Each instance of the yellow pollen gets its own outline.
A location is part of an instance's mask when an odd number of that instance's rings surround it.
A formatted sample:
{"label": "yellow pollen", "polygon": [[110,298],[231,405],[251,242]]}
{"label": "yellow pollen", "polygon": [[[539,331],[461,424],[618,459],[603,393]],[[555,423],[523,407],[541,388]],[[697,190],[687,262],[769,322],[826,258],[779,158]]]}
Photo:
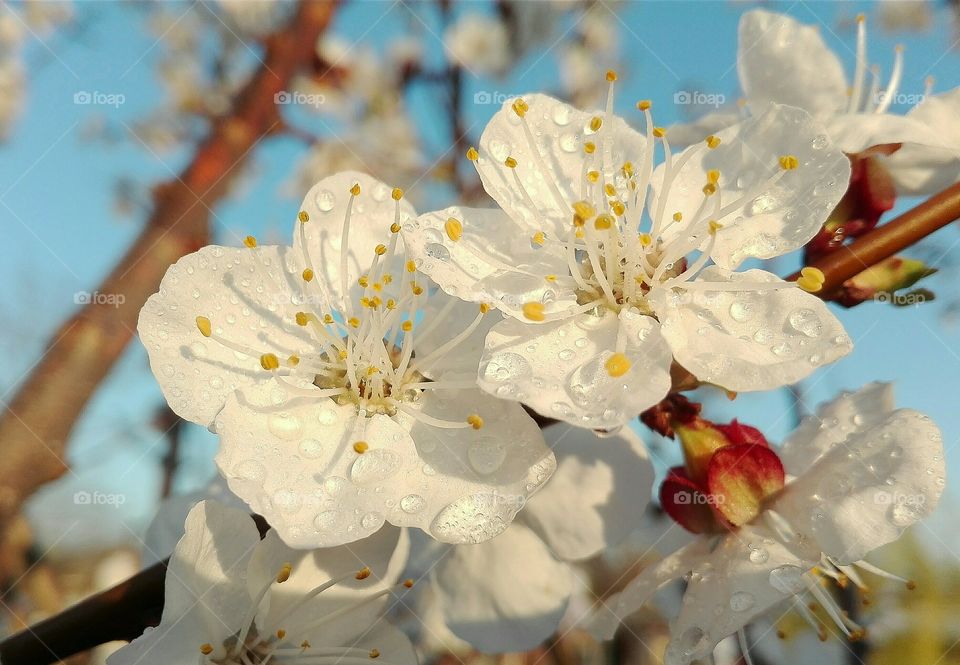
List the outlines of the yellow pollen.
{"label": "yellow pollen", "polygon": [[406,320],[401,324],[401,328],[403,332],[409,332],[413,329],[413,324],[411,320]]}
{"label": "yellow pollen", "polygon": [[328,314],[324,315],[323,320],[325,324],[329,325],[334,323],[334,319],[332,315],[331,314]]}
{"label": "yellow pollen", "polygon": [[382,277],[382,281],[384,284],[388,284],[392,283],[393,279],[393,278],[392,274],[388,273],[384,273]]}
{"label": "yellow pollen", "polygon": [[478,160],[479,156],[478,151],[472,146],[467,150],[466,155],[467,159],[474,162]]}
{"label": "yellow pollen", "polygon": [[282,583],[288,580],[292,570],[292,564],[288,562],[283,564],[277,574],[276,579],[276,583]]}
{"label": "yellow pollen", "polygon": [[544,309],[545,309],[543,304],[539,302],[532,302],[534,301],[523,304],[522,311],[525,318],[532,321],[545,321]]}
{"label": "yellow pollen", "polygon": [[709,149],[713,149],[717,147],[721,144],[721,140],[718,136],[710,135],[705,140],[706,144]]}
{"label": "yellow pollen", "polygon": [[288,357],[288,365],[292,367],[296,367],[300,361],[300,357],[294,354]]}
{"label": "yellow pollen", "polygon": [[657,138],[663,138],[666,134],[666,129],[662,127],[654,127],[652,131],[653,135]]}
{"label": "yellow pollen", "polygon": [[629,178],[633,173],[633,167],[632,162],[628,161],[623,164],[621,168],[624,174]]}
{"label": "yellow pollen", "polygon": [[279,369],[279,359],[274,353],[267,353],[260,356],[260,363],[263,369],[269,371]]}
{"label": "yellow pollen", "polygon": [[479,308],[480,313],[485,314],[489,312],[491,308],[491,306],[487,303],[480,303]]}
{"label": "yellow pollen", "polygon": [[808,277],[801,276],[796,282],[797,286],[803,290],[810,293],[817,293],[822,289],[823,283]]}
{"label": "yellow pollen", "polygon": [[793,170],[799,168],[799,161],[797,157],[793,155],[784,155],[779,158],[779,162],[780,166],[783,170]]}
{"label": "yellow pollen", "polygon": [[371,568],[365,566],[359,570],[355,575],[355,579],[359,580],[363,580],[367,578],[371,575]]}
{"label": "yellow pollen", "polygon": [[591,119],[589,127],[592,131],[597,132],[601,128],[602,124],[602,118],[596,116]]}
{"label": "yellow pollen", "polygon": [[407,272],[412,273],[416,271],[416,265],[414,261],[412,260],[408,260],[405,265]]}
{"label": "yellow pollen", "polygon": [[545,244],[546,237],[544,231],[537,231],[531,238],[531,242],[537,245],[541,246]]}
{"label": "yellow pollen", "polygon": [[422,287],[415,283],[411,283],[411,290],[413,294],[418,296],[422,294],[424,290]]}
{"label": "yellow pollen", "polygon": [[679,222],[683,220],[683,216],[681,212],[678,211],[673,214],[672,218],[675,222]]}
{"label": "yellow pollen", "polygon": [[375,659],[379,657],[380,656],[380,652],[378,649],[374,648],[369,651],[369,656],[371,659]]}
{"label": "yellow pollen", "polygon": [[208,643],[204,643],[199,648],[200,652],[204,655],[208,655],[213,652],[213,646]]}
{"label": "yellow pollen", "polygon": [[610,215],[606,213],[598,215],[594,223],[596,229],[601,230],[606,230],[611,228],[615,224],[615,219]]}
{"label": "yellow pollen", "polygon": [[197,316],[196,319],[196,324],[198,329],[202,336],[206,337],[210,337],[212,333],[211,322],[207,317]]}
{"label": "yellow pollen", "polygon": [[578,201],[572,205],[574,213],[583,219],[587,219],[593,217],[596,213],[594,207],[589,203],[585,201]]}
{"label": "yellow pollen", "polygon": [[337,353],[341,360],[346,360],[348,356],[348,352],[345,350],[341,350]]}
{"label": "yellow pollen", "polygon": [[403,586],[409,589],[413,587],[414,585],[414,580],[412,579],[407,579],[403,582]]}
{"label": "yellow pollen", "polygon": [[387,252],[387,248],[386,246],[382,244],[378,244],[375,249],[375,252],[377,256],[382,256]]}
{"label": "yellow pollen", "polygon": [[800,269],[800,274],[804,277],[808,277],[815,281],[822,283],[825,281],[825,274],[818,268],[811,266],[807,266]]}
{"label": "yellow pollen", "polygon": [[545,280],[549,282],[555,282],[557,279],[557,275],[553,274],[547,274],[549,275],[545,275]]}
{"label": "yellow pollen", "polygon": [[631,363],[625,354],[617,352],[610,356],[605,363],[605,367],[608,373],[612,377],[620,377],[627,373],[631,367]]}
{"label": "yellow pollen", "polygon": [[311,315],[304,312],[297,312],[295,316],[295,320],[298,326],[307,326],[311,319]]}
{"label": "yellow pollen", "polygon": [[596,149],[596,145],[592,142],[586,142],[584,145],[584,152],[588,154],[593,154]]}
{"label": "yellow pollen", "polygon": [[369,284],[369,280],[367,275],[364,275],[358,278],[358,285],[362,287],[363,288],[367,288]]}
{"label": "yellow pollen", "polygon": [[380,372],[380,369],[374,366],[369,366],[366,373],[368,377],[378,373]]}
{"label": "yellow pollen", "polygon": [[454,242],[458,241],[462,238],[463,228],[462,223],[458,220],[450,216],[443,226],[447,235]]}
{"label": "yellow pollen", "polygon": [[715,220],[710,220],[709,225],[709,232],[711,235],[716,234],[716,232],[723,228],[723,224],[720,223]]}
{"label": "yellow pollen", "polygon": [[473,429],[478,430],[482,428],[484,424],[483,418],[477,414],[472,414],[467,417],[466,421]]}
{"label": "yellow pollen", "polygon": [[712,169],[707,171],[707,179],[709,183],[717,184],[719,180],[720,174],[719,170]]}
{"label": "yellow pollen", "polygon": [[359,318],[355,317],[352,317],[347,320],[348,325],[351,327],[355,328],[359,328],[360,324],[361,323]]}
{"label": "yellow pollen", "polygon": [[598,171],[592,170],[587,173],[588,180],[592,183],[595,183],[599,180],[600,174]]}
{"label": "yellow pollen", "polygon": [[277,638],[281,640],[286,636],[286,631],[283,629],[277,629],[276,634]]}
{"label": "yellow pollen", "polygon": [[403,197],[404,193],[402,189],[398,188],[393,188],[391,195],[394,201],[400,201]]}
{"label": "yellow pollen", "polygon": [[359,183],[355,183],[350,189],[350,191],[351,195],[355,196],[359,196],[361,189]]}
{"label": "yellow pollen", "polygon": [[528,104],[521,98],[517,98],[511,105],[512,110],[520,117],[524,117],[529,108]]}
{"label": "yellow pollen", "polygon": [[249,248],[253,248],[257,247],[257,241],[255,237],[251,235],[249,235],[244,238],[243,244]]}
{"label": "yellow pollen", "polygon": [[607,82],[613,82],[617,80],[617,73],[613,70],[607,70],[606,74],[606,78]]}
{"label": "yellow pollen", "polygon": [[391,224],[390,231],[395,234],[400,232],[401,228],[401,227],[400,223],[395,222]]}
{"label": "yellow pollen", "polygon": [[512,169],[517,167],[517,160],[512,157],[513,156],[509,156],[505,159],[504,163],[507,167]]}
{"label": "yellow pollen", "polygon": [[578,239],[582,239],[586,236],[585,235],[583,230],[578,228],[575,232],[575,237]]}
{"label": "yellow pollen", "polygon": [[624,215],[625,211],[625,206],[622,202],[618,201],[613,201],[611,204],[611,208],[616,215],[620,216]]}
{"label": "yellow pollen", "polygon": [[604,185],[604,190],[608,197],[615,197],[617,193],[615,188],[612,184],[608,183]]}
{"label": "yellow pollen", "polygon": [[392,298],[387,300],[386,304],[387,310],[391,310],[395,309],[396,305],[396,301]]}
{"label": "yellow pollen", "polygon": [[706,196],[710,196],[716,193],[717,189],[717,185],[713,183],[707,183],[702,190]]}
{"label": "yellow pollen", "polygon": [[649,100],[641,100],[636,103],[637,109],[643,111],[649,110],[652,106],[652,102]]}
{"label": "yellow pollen", "polygon": [[857,15],[856,19],[857,23],[864,23],[866,20],[865,14],[861,13]]}
{"label": "yellow pollen", "polygon": [[641,246],[646,247],[650,246],[653,242],[653,239],[651,235],[646,233],[639,233],[639,239]]}
{"label": "yellow pollen", "polygon": [[307,649],[311,647],[311,643],[307,640],[303,640],[300,645],[302,649]]}
{"label": "yellow pollen", "polygon": [[309,221],[310,218],[308,213],[305,211],[301,210],[298,214],[298,219],[301,223],[305,223]]}
{"label": "yellow pollen", "polygon": [[[353,450],[359,454],[363,454],[369,449],[369,445],[364,441],[358,441],[353,444]],[[363,579],[358,577],[357,579]]]}
{"label": "yellow pollen", "polygon": [[314,271],[309,268],[305,268],[302,273],[302,277],[304,281],[309,282],[314,278]]}

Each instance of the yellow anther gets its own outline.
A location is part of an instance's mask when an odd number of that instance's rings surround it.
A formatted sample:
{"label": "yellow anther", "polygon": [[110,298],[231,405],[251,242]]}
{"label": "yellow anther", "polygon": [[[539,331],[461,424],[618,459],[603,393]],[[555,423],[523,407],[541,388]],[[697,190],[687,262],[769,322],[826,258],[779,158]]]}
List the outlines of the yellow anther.
{"label": "yellow anther", "polygon": [[208,643],[204,643],[199,648],[200,652],[204,655],[208,655],[213,652],[213,646]]}
{"label": "yellow anther", "polygon": [[612,197],[616,196],[617,192],[615,187],[610,183],[604,184],[604,190],[608,197]]}
{"label": "yellow anther", "polygon": [[299,356],[295,354],[288,356],[287,362],[290,367],[295,367],[299,364],[300,360]]}
{"label": "yellow anther", "polygon": [[704,140],[709,149],[713,149],[717,147],[721,144],[721,139],[714,135],[710,135]]}
{"label": "yellow anther", "polygon": [[375,252],[377,256],[383,256],[387,251],[387,247],[383,244],[378,244],[375,248]]}
{"label": "yellow anther", "polygon": [[653,135],[657,138],[663,138],[666,134],[666,129],[662,127],[654,127],[652,131]]}
{"label": "yellow anther", "polygon": [[557,275],[553,274],[549,274],[544,276],[544,279],[549,282],[556,282],[557,279]]}
{"label": "yellow anther", "polygon": [[823,282],[812,277],[802,276],[796,281],[797,286],[803,290],[810,293],[818,293],[823,287]]}
{"label": "yellow anther", "polygon": [[366,297],[361,297],[360,300],[360,304],[364,307],[369,308],[372,306],[370,298]]}
{"label": "yellow anther", "polygon": [[579,228],[575,230],[575,234],[574,234],[577,239],[584,239],[585,235],[583,229]]}
{"label": "yellow anther", "polygon": [[710,196],[716,193],[717,189],[718,189],[716,184],[708,182],[702,189],[703,193],[707,196]]}
{"label": "yellow anther", "polygon": [[346,360],[348,356],[348,352],[345,350],[340,350],[338,353],[339,358],[343,360]]}
{"label": "yellow anther", "polygon": [[710,220],[708,224],[709,232],[712,235],[716,234],[716,232],[723,228],[723,224],[720,223],[715,220]]}
{"label": "yellow anther", "polygon": [[587,179],[592,183],[598,182],[600,175],[599,171],[593,170],[587,172]]}
{"label": "yellow anther", "polygon": [[367,275],[364,275],[358,278],[358,285],[362,287],[363,288],[367,288],[369,285],[369,279]]}
{"label": "yellow anther", "polygon": [[392,189],[391,197],[396,201],[400,201],[403,197],[404,193],[402,189],[396,187]]}
{"label": "yellow anther", "polygon": [[485,314],[489,312],[491,310],[491,306],[487,303],[480,303],[479,308],[479,310],[481,314]]}
{"label": "yellow anther", "polygon": [[596,149],[596,145],[592,142],[586,142],[584,145],[584,152],[587,154],[593,154]]}
{"label": "yellow anther", "polygon": [[378,649],[374,648],[369,651],[369,656],[371,659],[375,659],[379,657],[380,656],[380,652]]}
{"label": "yellow anther", "polygon": [[543,231],[535,232],[531,238],[531,242],[539,246],[543,246],[546,240],[546,236]]}
{"label": "yellow anther", "polygon": [[649,100],[641,100],[637,102],[636,106],[638,110],[645,111],[649,110],[652,106],[652,102]]}
{"label": "yellow anther", "polygon": [[413,324],[411,320],[406,320],[401,324],[401,328],[403,332],[409,332],[413,329]]}
{"label": "yellow anther", "polygon": [[512,157],[513,156],[508,156],[504,162],[505,166],[512,169],[517,167],[517,160]]}
{"label": "yellow anther", "polygon": [[331,314],[328,314],[324,315],[323,320],[324,324],[330,325],[334,323],[334,319],[332,315]]}
{"label": "yellow anther", "polygon": [[372,376],[380,372],[380,369],[374,366],[369,366],[366,372],[366,373],[368,377]]}
{"label": "yellow anther", "polygon": [[864,13],[859,13],[856,17],[857,24],[858,23],[863,23],[866,21],[866,17]]}
{"label": "yellow anther", "polygon": [[382,282],[385,284],[389,284],[393,282],[393,278],[392,274],[388,273],[384,273],[382,277]]}
{"label": "yellow anther", "polygon": [[444,225],[444,229],[448,237],[455,242],[461,239],[463,232],[463,226],[460,221],[450,216]]}
{"label": "yellow anther", "polygon": [[683,217],[682,213],[679,210],[672,215],[672,219],[676,222],[678,222],[682,221]]}
{"label": "yellow anther", "polygon": [[[369,448],[368,442],[362,441],[357,441],[352,446],[354,451],[359,454],[364,454]],[[363,578],[357,577],[358,580]]]}
{"label": "yellow anther", "polygon": [[472,146],[467,150],[466,155],[467,159],[474,162],[478,160],[479,156],[478,151]]}
{"label": "yellow anther", "polygon": [[408,260],[405,265],[407,272],[412,273],[416,271],[416,265],[414,261],[412,260]]}
{"label": "yellow anther", "polygon": [[287,633],[284,629],[277,629],[276,634],[277,638],[281,640],[284,639]]}
{"label": "yellow anther", "polygon": [[640,233],[638,237],[640,242],[641,246],[645,247],[649,247],[653,243],[653,239],[651,235],[647,233]]}
{"label": "yellow anther", "polygon": [[601,128],[602,124],[602,118],[598,116],[594,116],[590,121],[589,126],[593,132],[597,132]]}
{"label": "yellow anther", "polygon": [[391,224],[390,231],[395,234],[400,232],[401,228],[401,227],[400,223],[395,222]]}
{"label": "yellow anther", "polygon": [[603,214],[598,215],[594,223],[596,229],[601,230],[606,230],[611,228],[615,224],[615,220],[613,216],[604,212]]}
{"label": "yellow anther", "polygon": [[356,183],[350,188],[350,192],[352,196],[359,196],[361,189],[359,183]]}
{"label": "yellow anther", "polygon": [[633,174],[633,166],[632,162],[628,161],[623,164],[621,169],[626,176],[629,177]]}
{"label": "yellow anther", "polygon": [[529,108],[528,104],[522,98],[518,98],[513,101],[511,107],[518,117],[524,117]]}
{"label": "yellow anther", "polygon": [[800,274],[804,277],[808,277],[821,283],[825,282],[825,274],[818,268],[811,266],[807,266],[800,269]]}
{"label": "yellow anther", "polygon": [[359,327],[361,323],[360,319],[356,317],[350,317],[347,321],[348,325],[353,328],[359,328]]}
{"label": "yellow anther", "polygon": [[295,316],[295,321],[298,326],[307,326],[310,321],[312,317],[308,313],[304,312],[297,312]]}
{"label": "yellow anther", "polygon": [[609,82],[614,82],[618,79],[617,74],[614,70],[607,70],[606,75],[606,80]]}
{"label": "yellow anther", "polygon": [[544,304],[539,302],[532,301],[524,304],[522,308],[522,311],[525,318],[532,321],[544,321],[545,319],[544,308],[545,310]]}
{"label": "yellow anther", "polygon": [[793,155],[784,155],[779,158],[779,163],[780,167],[784,170],[793,170],[799,168],[799,161],[797,157]]}
{"label": "yellow anther", "polygon": [[257,241],[255,237],[251,235],[249,235],[244,238],[243,243],[247,248],[253,248],[257,247]]}
{"label": "yellow anther", "polygon": [[269,371],[279,369],[279,359],[274,353],[267,353],[260,356],[260,363],[263,369]]}
{"label": "yellow anther", "polygon": [[596,210],[589,202],[583,201],[578,201],[573,204],[573,210],[575,214],[583,219],[587,219],[591,218],[596,214]]}
{"label": "yellow anther", "polygon": [[409,589],[413,587],[414,585],[414,580],[408,578],[403,582],[403,586]]}
{"label": "yellow anther", "polygon": [[416,283],[411,283],[411,290],[413,294],[418,296],[422,294],[424,290],[421,286]]}
{"label": "yellow anther", "polygon": [[314,271],[309,268],[305,268],[302,273],[302,279],[307,282],[313,281],[314,276]]}
{"label": "yellow anther", "polygon": [[298,219],[301,223],[305,223],[309,221],[310,219],[309,214],[305,211],[301,210],[298,214]]}
{"label": "yellow anther", "polygon": [[618,201],[613,201],[610,205],[614,213],[618,216],[624,215],[625,211],[625,206],[622,202]]}
{"label": "yellow anther", "polygon": [[[372,285],[372,289],[377,292],[381,292],[383,288],[383,284],[381,282],[377,282]],[[380,299],[375,297],[374,300],[378,300]]]}
{"label": "yellow anther", "polygon": [[473,429],[478,430],[482,428],[484,424],[483,418],[477,414],[472,414],[467,417],[466,421]]}
{"label": "yellow anther", "polygon": [[391,310],[395,309],[396,305],[396,301],[392,298],[387,300],[386,304],[387,310]]}
{"label": "yellow anther", "polygon": [[195,320],[198,329],[202,336],[206,337],[210,337],[212,333],[212,329],[210,320],[206,317],[201,316],[197,316]]}
{"label": "yellow anther", "polygon": [[292,570],[292,563],[288,562],[283,564],[277,574],[276,579],[276,583],[283,583],[288,580]]}
{"label": "yellow anther", "polygon": [[605,367],[608,373],[612,377],[620,377],[627,373],[630,369],[632,364],[625,354],[617,352],[610,356],[605,363]]}
{"label": "yellow anther", "polygon": [[719,180],[720,175],[720,171],[716,169],[711,169],[706,172],[708,182],[715,184],[717,184]]}
{"label": "yellow anther", "polygon": [[311,647],[311,643],[307,640],[303,640],[299,646],[303,649],[307,649]]}
{"label": "yellow anther", "polygon": [[363,580],[368,578],[371,574],[371,569],[367,566],[362,567],[355,575],[355,579],[359,580]]}

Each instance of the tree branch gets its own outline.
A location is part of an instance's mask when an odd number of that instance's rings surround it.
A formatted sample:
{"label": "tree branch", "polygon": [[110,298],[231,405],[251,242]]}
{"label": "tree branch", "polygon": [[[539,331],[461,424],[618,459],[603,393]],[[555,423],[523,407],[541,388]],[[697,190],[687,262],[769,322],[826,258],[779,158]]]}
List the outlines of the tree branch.
{"label": "tree branch", "polygon": [[86,305],[54,334],[43,357],[0,416],[0,448],[5,462],[0,467],[0,532],[18,511],[23,501],[39,486],[56,478],[65,471],[65,445],[74,424],[89,399],[134,335],[139,312],[147,298],[155,292],[169,264],[208,243],[211,209],[224,195],[239,169],[261,138],[277,130],[281,120],[273,95],[287,88],[295,73],[313,64],[316,40],[330,22],[338,0],[304,0],[287,26],[267,38],[263,64],[239,93],[230,112],[214,121],[206,139],[202,141],[190,163],[177,178],[156,188],[154,209],[143,230],[121,261],[95,291],[112,295],[119,306],[91,303]]}

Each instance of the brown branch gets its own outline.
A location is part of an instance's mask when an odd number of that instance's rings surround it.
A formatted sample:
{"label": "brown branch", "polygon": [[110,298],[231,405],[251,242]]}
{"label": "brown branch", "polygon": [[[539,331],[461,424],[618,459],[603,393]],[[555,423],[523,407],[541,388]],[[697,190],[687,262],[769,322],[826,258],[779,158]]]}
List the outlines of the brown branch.
{"label": "brown branch", "polygon": [[[960,217],[960,182],[940,192],[914,208],[865,234],[852,243],[839,248],[816,261],[811,265],[822,270],[826,278],[822,290],[817,294],[829,299],[849,279],[871,266],[907,248]],[[786,278],[793,281],[800,277],[798,272]]]}
{"label": "brown branch", "polygon": [[287,88],[294,75],[314,62],[316,41],[333,16],[338,0],[304,0],[288,25],[266,39],[263,64],[237,96],[231,112],[213,122],[208,137],[202,141],[190,163],[177,178],[156,188],[153,212],[140,236],[95,292],[112,296],[120,305],[87,304],[54,334],[47,351],[0,416],[0,453],[5,461],[0,468],[0,531],[18,511],[23,501],[39,486],[60,476],[65,470],[65,445],[73,426],[95,389],[108,373],[134,334],[140,309],[148,297],[155,292],[169,264],[209,242],[211,209],[221,199],[254,146],[265,136],[277,130],[281,119],[273,95]]}

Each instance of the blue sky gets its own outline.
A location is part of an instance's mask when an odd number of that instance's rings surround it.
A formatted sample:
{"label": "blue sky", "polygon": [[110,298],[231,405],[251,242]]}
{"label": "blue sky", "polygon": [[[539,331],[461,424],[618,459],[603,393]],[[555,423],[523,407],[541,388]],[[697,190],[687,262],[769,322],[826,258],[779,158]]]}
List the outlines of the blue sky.
{"label": "blue sky", "polygon": [[[145,186],[168,179],[181,168],[188,155],[179,151],[155,155],[127,134],[108,144],[84,140],[82,129],[100,116],[117,130],[134,123],[163,101],[155,64],[162,48],[145,26],[143,9],[128,4],[77,2],[77,16],[88,23],[80,38],[55,38],[29,45],[30,80],[28,106],[9,142],[0,147],[0,212],[5,248],[0,277],[6,285],[0,309],[6,323],[0,339],[6,362],[0,373],[3,391],[14,387],[39,356],[49,335],[75,308],[74,293],[93,290],[138,234],[144,215],[124,219],[114,212],[113,186],[119,177],[131,177]],[[943,427],[950,471],[960,470],[960,411],[956,408],[960,369],[960,331],[944,322],[945,301],[958,298],[956,270],[942,261],[942,272],[926,283],[942,300],[925,306],[898,309],[871,304],[838,313],[857,345],[853,354],[806,382],[810,405],[871,380],[895,380],[900,404],[927,411]],[[136,340],[78,425],[69,453],[75,471],[37,497],[36,514],[93,516],[68,500],[76,490],[124,494],[123,525],[108,510],[62,542],[125,537],[141,528],[159,493],[159,460],[165,450],[145,418],[163,399],[147,368],[145,354]],[[616,105],[626,117],[636,119],[632,104],[641,97],[654,100],[659,125],[681,120],[672,95],[683,88],[737,97],[735,58],[737,20],[749,3],[663,1],[621,4],[616,36],[625,59]],[[215,233],[220,243],[235,244],[247,233],[283,240],[300,202],[284,187],[302,150],[301,142],[278,138],[259,151],[252,170],[232,197],[217,207]],[[907,46],[903,93],[922,93],[925,77],[934,75],[938,92],[960,85],[960,51],[948,51],[953,37],[944,15],[928,33],[889,35],[874,26],[870,31],[869,58],[889,71],[896,43]],[[358,39],[378,50],[410,27],[409,15],[402,6],[388,2],[353,2],[339,13],[333,31],[350,42]],[[876,4],[861,2],[786,2],[769,5],[809,23],[821,23],[825,38],[852,72],[854,58],[852,30],[837,30],[838,21],[864,11],[876,27]],[[466,99],[481,91],[511,94],[558,88],[558,60],[546,44],[525,56],[506,79],[469,78]],[[751,421],[779,439],[789,428],[791,419],[785,392],[711,402],[712,415]],[[198,487],[212,471],[213,436],[192,427],[178,489]],[[422,140],[434,153],[449,140],[429,89],[417,87],[408,98]],[[428,59],[442,58],[436,17],[425,13],[421,34]],[[83,91],[125,95],[119,107],[74,105],[73,94]],[[928,241],[934,255],[957,250],[960,233],[954,224]],[[467,126],[475,122],[474,140],[496,105],[467,103]],[[410,192],[422,208],[451,204],[441,189]],[[45,520],[48,529],[40,534],[49,541],[63,536],[54,520]],[[456,11],[490,11],[486,3],[462,2]],[[297,117],[320,135],[326,131],[324,124]],[[572,26],[569,21],[557,27],[557,37]],[[780,267],[785,275],[794,266],[786,261]],[[916,203],[903,199],[900,210]]]}

